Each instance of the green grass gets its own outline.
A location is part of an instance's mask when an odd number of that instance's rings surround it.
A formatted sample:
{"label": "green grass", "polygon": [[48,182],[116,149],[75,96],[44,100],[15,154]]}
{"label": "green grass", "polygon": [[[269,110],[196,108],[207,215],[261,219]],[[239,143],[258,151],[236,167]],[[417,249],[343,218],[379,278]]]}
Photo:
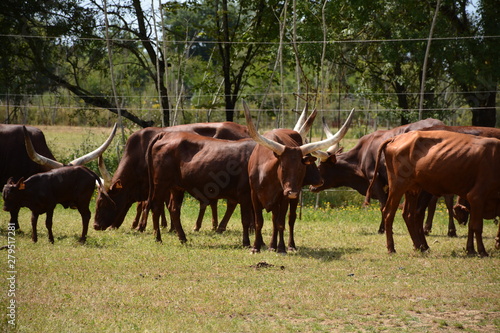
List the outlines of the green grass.
{"label": "green grass", "polygon": [[[427,238],[432,249],[427,253],[414,252],[410,238],[400,217],[395,223],[396,254],[386,254],[384,237],[376,233],[380,214],[376,206],[366,209],[354,207],[315,210],[306,206],[296,228],[297,252],[281,255],[265,250],[259,254],[250,254],[250,250],[241,247],[241,226],[237,213],[232,219],[225,234],[219,235],[210,230],[208,215],[200,233],[191,231],[197,212],[198,203],[187,199],[183,211],[183,225],[188,235],[188,243],[182,246],[175,235],[163,232],[164,244],[155,244],[150,224],[143,234],[130,230],[133,209],[121,229],[101,232],[90,230],[86,245],[77,244],[81,225],[77,211],[58,209],[55,214],[54,230],[55,244],[49,245],[43,219],[38,223],[39,241],[34,245],[30,239],[29,210],[23,209],[20,219],[23,232],[16,235],[16,270],[17,332],[333,332],[400,332],[445,331],[492,332],[500,330],[500,253],[493,248],[497,226],[490,221],[485,222],[484,239],[490,258],[467,257],[464,251],[466,228],[459,227],[460,238],[446,238],[446,216],[442,208],[438,211],[433,234]],[[268,243],[270,236],[270,214],[266,218],[264,239]],[[1,234],[6,235],[7,213],[1,212]],[[4,310],[9,299],[4,291],[1,295]],[[11,328],[3,315],[2,332]],[[7,266],[6,252],[3,252],[3,267]],[[272,265],[258,268],[260,261]]]}

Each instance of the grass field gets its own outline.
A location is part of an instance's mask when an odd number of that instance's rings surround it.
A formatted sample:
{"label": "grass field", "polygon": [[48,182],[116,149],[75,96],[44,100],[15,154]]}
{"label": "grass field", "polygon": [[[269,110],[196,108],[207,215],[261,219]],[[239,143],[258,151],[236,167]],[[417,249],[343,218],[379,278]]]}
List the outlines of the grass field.
{"label": "grass field", "polygon": [[[406,228],[399,213],[394,225],[397,254],[387,255],[384,236],[376,233],[381,216],[376,204],[366,209],[355,206],[315,209],[304,206],[301,220],[296,223],[296,242],[299,250],[282,256],[264,249],[260,254],[251,254],[249,249],[241,248],[241,225],[237,212],[230,221],[227,232],[221,235],[209,230],[208,211],[201,232],[191,232],[199,205],[189,198],[183,207],[182,220],[189,241],[182,245],[175,235],[163,231],[163,244],[155,243],[150,224],[144,234],[130,230],[133,208],[119,230],[101,231],[89,230],[87,244],[78,244],[81,224],[78,212],[57,207],[54,218],[55,245],[48,242],[43,215],[38,224],[38,244],[31,243],[30,211],[23,209],[20,216],[21,232],[16,232],[10,263],[7,250],[0,251],[2,272],[0,297],[3,311],[0,331],[5,332],[500,332],[500,251],[494,249],[494,239],[498,226],[491,221],[485,221],[484,238],[486,249],[490,254],[488,258],[468,257],[465,253],[466,227],[458,227],[459,238],[447,238],[447,215],[441,204],[436,214],[433,232],[427,239],[431,249],[426,254],[414,251]],[[0,212],[0,233],[3,237],[0,245],[6,245],[8,213]],[[15,303],[15,328],[8,323],[9,304],[13,299]],[[269,243],[271,227],[270,217],[267,213],[263,240]],[[221,203],[219,214],[223,214],[225,206]],[[15,283],[7,279],[15,274]]]}

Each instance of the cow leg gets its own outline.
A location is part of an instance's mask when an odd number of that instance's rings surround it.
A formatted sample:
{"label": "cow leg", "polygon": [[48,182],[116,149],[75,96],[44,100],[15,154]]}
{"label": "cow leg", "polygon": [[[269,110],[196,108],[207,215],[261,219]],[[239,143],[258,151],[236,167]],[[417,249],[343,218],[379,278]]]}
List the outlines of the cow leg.
{"label": "cow leg", "polygon": [[448,220],[449,218],[448,227],[448,231],[447,235],[450,237],[457,237],[456,229],[454,221],[453,210],[453,203],[454,195],[446,195],[445,194],[444,199],[448,212]]}
{"label": "cow leg", "polygon": [[480,256],[483,257],[489,256],[485,249],[482,237],[483,226],[482,209],[482,205],[473,205],[471,201],[471,208],[469,225],[469,229],[467,243],[467,253],[470,255],[475,255],[474,244],[473,239],[475,235],[477,245],[477,249]]}
{"label": "cow leg", "polygon": [[80,214],[82,218],[82,234],[79,240],[79,242],[83,244],[86,242],[86,238],[88,231],[89,222],[91,217],[91,213],[88,207],[88,203],[84,206],[80,208],[78,208]]}
{"label": "cow leg", "polygon": [[428,236],[432,229],[433,217],[434,219],[434,217],[437,204],[438,198],[437,196],[433,196],[428,205],[427,210],[428,213],[427,218],[424,227],[424,234]]}
{"label": "cow leg", "polygon": [[[419,215],[418,206],[419,193],[412,193],[406,192],[405,197],[404,206],[402,215],[413,243],[415,249],[424,251],[426,249],[424,245],[425,241],[426,240],[422,241],[421,236],[423,233],[422,223],[419,223],[420,219],[420,215],[422,216],[421,221],[423,221],[425,213],[425,207],[421,210],[424,212],[424,216],[420,214]],[[420,234],[418,233],[420,228]]]}
{"label": "cow leg", "polygon": [[378,231],[379,234],[384,234],[385,230],[385,225],[383,215],[382,211],[383,212],[384,205],[381,202],[380,204],[380,208],[382,217],[381,220]]}
{"label": "cow leg", "polygon": [[[162,209],[160,214],[161,222],[161,226],[162,228],[166,228],[168,225],[165,213],[165,206],[167,203],[166,201],[163,206],[162,204],[163,209]],[[172,227],[169,231],[169,232],[173,231]]]}
{"label": "cow leg", "polygon": [[383,209],[383,216],[385,229],[386,239],[386,245],[389,253],[395,253],[394,241],[393,236],[393,227],[392,229],[394,219],[402,196],[402,194],[398,193],[393,194],[390,192],[386,203]]}
{"label": "cow leg", "polygon": [[53,244],[54,243],[54,239],[52,230],[53,220],[53,207],[52,209],[48,209],[46,215],[46,222],[45,222],[48,233],[49,242]]}
{"label": "cow leg", "polygon": [[[147,226],[147,222],[149,214],[150,208],[148,202],[149,201],[143,201],[137,204],[137,214],[136,218],[140,217],[139,222],[136,229],[140,232],[144,232]],[[141,212],[138,211],[141,210]],[[161,211],[160,214],[161,216]]]}
{"label": "cow leg", "polygon": [[[216,231],[218,233],[222,233],[227,230],[226,229],[228,223],[238,203],[235,201],[231,200],[227,200],[227,206],[225,214],[218,227]],[[241,206],[240,209],[242,209]],[[252,219],[253,221],[253,216]]]}
{"label": "cow leg", "polygon": [[137,203],[136,211],[136,215],[135,216],[132,224],[131,229],[135,229],[139,230],[139,222],[141,221],[141,217],[144,207],[145,209],[146,202],[142,201]]}
{"label": "cow leg", "polygon": [[21,208],[15,208],[10,211],[10,220],[9,224],[14,225],[15,230],[19,230],[20,228],[19,222],[18,221],[18,217],[20,209]]}
{"label": "cow leg", "polygon": [[290,200],[286,197],[284,197],[275,213],[273,209],[273,232],[272,239],[270,247],[270,251],[275,249],[278,253],[286,253],[286,249],[285,245],[284,236],[285,225],[286,215],[288,208]]}
{"label": "cow leg", "polygon": [[32,230],[32,240],[35,244],[37,241],[37,223],[39,215],[32,212],[31,220]]}
{"label": "cow leg", "polygon": [[216,230],[218,226],[218,221],[217,200],[215,200],[210,202],[210,206],[212,211],[212,230]]}
{"label": "cow leg", "polygon": [[163,200],[159,200],[159,201],[153,198],[154,199],[148,200],[147,207],[148,210],[151,210],[152,214],[153,228],[155,235],[155,240],[160,243],[162,243],[161,234],[159,223],[160,216],[161,212],[164,208],[163,207]]}
{"label": "cow leg", "polygon": [[175,229],[177,233],[179,240],[183,243],[187,242],[186,236],[183,230],[180,219],[181,212],[181,208],[184,196],[184,191],[180,191],[172,190],[171,193],[169,205],[169,210],[171,218],[171,222]]}
{"label": "cow leg", "polygon": [[263,224],[264,224],[263,211],[262,213],[263,208],[258,200],[258,198],[252,198],[254,213],[255,233],[255,237],[254,244],[252,249],[252,253],[259,253],[263,244],[262,232]]}
{"label": "cow leg", "polygon": [[[414,200],[416,207],[414,208],[415,212],[413,221],[411,221],[415,240],[414,242],[415,248],[423,252],[429,249],[426,239],[423,226],[424,222],[426,209],[434,198],[438,198],[429,193],[424,191],[420,191],[416,196]],[[432,217],[431,219],[431,225],[432,223]],[[434,215],[434,212],[431,213]]]}
{"label": "cow leg", "polygon": [[[244,203],[240,204],[240,209],[242,222],[243,236],[243,242],[242,240],[243,247],[250,247],[250,242],[249,235],[250,225],[255,223],[254,222],[254,214],[251,203]],[[228,201],[228,210],[225,215],[228,215],[230,201]],[[235,202],[231,202],[231,204],[234,203],[234,207],[236,207],[236,203]],[[234,211],[234,208],[231,210]],[[223,217],[226,218],[226,216]],[[232,216],[232,211],[231,214]],[[227,220],[226,223],[227,225]],[[220,229],[220,224],[219,227]]]}
{"label": "cow leg", "polygon": [[195,225],[193,229],[195,231],[199,231],[201,228],[204,215],[206,211],[207,204],[200,201],[200,205],[199,212]]}
{"label": "cow leg", "polygon": [[288,250],[291,251],[297,251],[296,246],[294,240],[294,227],[297,215],[296,211],[297,209],[298,203],[298,199],[297,199],[290,200],[289,214],[288,218],[289,228],[289,233]]}

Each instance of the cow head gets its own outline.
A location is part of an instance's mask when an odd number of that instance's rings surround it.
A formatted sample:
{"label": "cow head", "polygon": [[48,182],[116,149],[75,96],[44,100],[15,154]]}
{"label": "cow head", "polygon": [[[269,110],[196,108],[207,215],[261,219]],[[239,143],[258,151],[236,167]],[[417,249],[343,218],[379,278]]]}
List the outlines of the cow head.
{"label": "cow head", "polygon": [[[343,137],[346,133],[350,125],[354,112],[354,108],[345,123],[339,131],[331,137],[321,141],[313,143],[302,144],[301,138],[295,140],[295,144],[291,145],[282,143],[259,134],[256,129],[251,118],[247,104],[243,101],[246,120],[250,135],[258,144],[271,150],[278,161],[277,173],[280,180],[283,191],[283,195],[292,199],[296,198],[304,182],[306,170],[306,165],[313,165],[310,154],[318,150],[337,144]],[[304,125],[310,126],[316,115],[314,111]],[[282,133],[275,130],[278,136]],[[289,132],[297,133],[295,130]],[[287,136],[292,137],[291,133]]]}
{"label": "cow head", "polygon": [[94,221],[94,230],[105,230],[109,228],[118,228],[120,227],[131,204],[127,205],[128,200],[126,191],[123,190],[123,187],[120,179],[113,181],[110,174],[106,168],[102,157],[99,155],[98,162],[99,169],[103,178],[103,185],[99,190],[96,205],[96,209]]}
{"label": "cow head", "polygon": [[14,182],[12,176],[3,187],[2,195],[4,203],[3,211],[9,211],[14,210],[20,208],[23,198],[23,192],[25,188],[24,178],[21,178],[18,182]]}

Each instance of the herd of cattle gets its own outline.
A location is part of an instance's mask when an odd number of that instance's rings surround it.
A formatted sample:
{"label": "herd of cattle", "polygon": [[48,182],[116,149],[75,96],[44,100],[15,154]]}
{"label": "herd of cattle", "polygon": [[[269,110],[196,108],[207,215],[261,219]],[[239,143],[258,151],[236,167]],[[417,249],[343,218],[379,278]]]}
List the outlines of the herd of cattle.
{"label": "herd of cattle", "polygon": [[[378,130],[361,138],[355,147],[344,153],[338,143],[345,135],[352,121],[354,109],[349,115],[345,123],[336,134],[332,134],[323,120],[323,125],[327,138],[318,142],[307,142],[307,134],[316,116],[315,110],[308,118],[306,108],[293,129],[275,129],[262,135],[255,128],[247,104],[243,103],[247,127],[230,122],[189,124],[163,128],[146,128],[133,133],[127,141],[123,155],[113,176],[106,170],[102,155],[113,139],[117,127],[98,149],[65,165],[57,162],[47,146],[43,133],[39,129],[20,125],[0,125],[0,183],[4,184],[3,191],[4,210],[11,212],[10,225],[19,228],[18,214],[21,207],[28,207],[32,212],[32,241],[37,242],[36,226],[39,214],[45,214],[50,243],[54,241],[52,230],[53,211],[57,204],[78,209],[82,219],[83,230],[80,241],[85,242],[91,215],[89,204],[97,182],[99,190],[94,221],[94,229],[120,228],[131,205],[137,202],[137,213],[132,226],[142,231],[146,228],[147,215],[151,212],[156,240],[161,242],[160,221],[166,227],[165,206],[169,212],[172,226],[181,242],[187,241],[181,222],[180,213],[185,191],[200,202],[200,212],[194,230],[199,230],[206,207],[211,206],[213,229],[222,234],[236,206],[240,205],[244,247],[250,247],[250,231],[254,230],[255,236],[252,251],[258,253],[263,245],[262,229],[264,222],[263,209],[272,212],[273,231],[269,248],[278,252],[286,253],[284,234],[288,212],[288,250],[295,250],[294,227],[300,190],[308,185],[312,192],[343,186],[351,187],[366,197],[367,204],[372,196],[379,201],[383,217],[378,231],[386,234],[388,252],[395,252],[392,225],[397,210],[404,194],[403,216],[415,248],[424,251],[429,248],[425,236],[431,230],[433,211],[438,197],[444,196],[449,210],[449,236],[456,236],[454,218],[464,224],[469,220],[466,250],[468,254],[487,255],[482,239],[483,219],[492,219],[500,215],[500,129],[490,128],[446,126],[439,120],[428,119],[388,130]],[[227,199],[227,211],[218,225],[217,208],[218,199]],[[82,165],[98,158],[102,178]],[[494,245],[500,249],[500,228]],[[457,204],[453,205],[453,194],[458,196]],[[429,216],[424,226],[425,210]],[[475,237],[478,253],[473,247]]]}

